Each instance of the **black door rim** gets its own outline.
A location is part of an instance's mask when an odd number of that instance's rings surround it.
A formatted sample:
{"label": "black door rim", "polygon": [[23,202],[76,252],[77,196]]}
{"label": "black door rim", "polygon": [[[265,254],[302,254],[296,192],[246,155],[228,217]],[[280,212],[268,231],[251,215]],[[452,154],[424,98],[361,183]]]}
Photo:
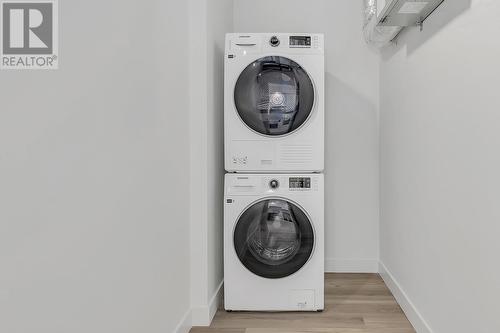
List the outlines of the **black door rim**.
{"label": "black door rim", "polygon": [[[235,112],[242,123],[246,127],[253,132],[259,135],[264,137],[275,138],[280,138],[295,134],[307,125],[315,112],[316,112],[317,102],[317,88],[315,82],[313,78],[305,68],[290,57],[282,55],[264,55],[254,59],[248,64],[245,66],[234,83],[233,90],[232,98],[233,106]],[[313,96],[313,103],[311,107],[308,115],[302,123],[296,128],[292,131],[284,134],[278,135],[271,135],[259,132],[251,127],[244,121],[239,112],[236,104],[235,97],[236,87],[238,83],[239,79],[246,69],[254,63],[266,57],[276,57],[283,58],[298,64],[307,76],[312,86]]]}
{"label": "black door rim", "polygon": [[[245,207],[238,216],[235,221],[232,234],[232,249],[234,254],[238,259],[240,263],[247,271],[260,278],[276,280],[283,278],[287,278],[292,276],[304,269],[314,255],[316,246],[316,232],[314,225],[310,216],[302,206],[296,202],[290,199],[283,197],[273,196],[271,197],[265,197],[254,201]],[[309,227],[312,237],[312,245],[307,249],[308,253],[307,258],[298,262],[297,268],[283,274],[271,274],[265,269],[262,270],[261,274],[252,270],[240,257],[237,252],[235,234],[238,226],[243,215],[252,207],[258,204],[270,200],[281,200],[293,205],[304,215],[307,221],[306,228]],[[264,267],[272,270],[272,266],[261,264]],[[250,250],[245,251],[250,253]],[[292,257],[291,261],[293,261]]]}

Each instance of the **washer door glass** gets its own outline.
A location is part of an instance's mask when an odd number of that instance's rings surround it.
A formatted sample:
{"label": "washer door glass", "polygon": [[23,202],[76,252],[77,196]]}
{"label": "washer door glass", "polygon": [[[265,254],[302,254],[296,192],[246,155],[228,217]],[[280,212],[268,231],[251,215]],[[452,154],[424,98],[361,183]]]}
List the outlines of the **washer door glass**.
{"label": "washer door glass", "polygon": [[283,278],[296,272],[304,266],[311,256],[314,246],[314,233],[311,223],[305,213],[298,207],[292,203],[283,199],[265,199],[254,204],[244,211],[237,222],[234,234],[234,246],[238,257],[243,265],[254,274],[266,278]]}
{"label": "washer door glass", "polygon": [[263,135],[274,136],[285,135],[293,132],[303,125],[307,120],[312,111],[314,103],[314,86],[309,76],[301,66],[288,58],[277,56],[262,57],[246,67],[239,77],[235,85],[234,98],[237,111],[244,123],[253,130]]}

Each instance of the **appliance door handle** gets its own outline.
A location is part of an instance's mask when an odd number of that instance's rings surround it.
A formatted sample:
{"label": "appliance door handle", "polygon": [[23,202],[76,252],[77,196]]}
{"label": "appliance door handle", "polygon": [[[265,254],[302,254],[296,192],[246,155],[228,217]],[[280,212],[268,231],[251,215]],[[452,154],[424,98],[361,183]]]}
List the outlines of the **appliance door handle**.
{"label": "appliance door handle", "polygon": [[258,44],[252,43],[236,43],[237,46],[255,46]]}

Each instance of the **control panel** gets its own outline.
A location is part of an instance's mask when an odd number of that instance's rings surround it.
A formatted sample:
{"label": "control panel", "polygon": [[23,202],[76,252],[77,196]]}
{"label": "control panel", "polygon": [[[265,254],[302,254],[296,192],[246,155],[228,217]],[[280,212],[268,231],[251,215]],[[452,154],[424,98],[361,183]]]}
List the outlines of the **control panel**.
{"label": "control panel", "polygon": [[323,175],[303,175],[299,174],[291,175],[270,174],[266,175],[258,174],[237,174],[232,173],[226,174],[225,191],[226,195],[233,195],[237,196],[246,195],[262,195],[277,196],[298,195],[301,193],[312,193],[320,191],[322,187],[321,180]]}
{"label": "control panel", "polygon": [[265,53],[284,52],[290,52],[290,54],[311,54],[320,55],[324,54],[324,38],[323,34],[317,33],[302,33],[266,33],[244,34],[228,34],[226,37],[226,48],[225,55],[227,59],[237,59],[242,56],[253,55],[257,55]]}
{"label": "control panel", "polygon": [[[318,48],[319,39],[318,36],[301,35],[288,36],[288,46],[291,48]],[[269,40],[269,45],[273,47],[278,47],[281,43],[279,36],[272,36]],[[287,37],[281,36],[285,39]]]}
{"label": "control panel", "polygon": [[302,47],[309,48],[311,47],[311,36],[290,36],[289,39],[289,46],[293,48],[293,47],[304,48]]}
{"label": "control panel", "polygon": [[268,176],[264,177],[261,184],[262,188],[264,188],[267,193],[271,193],[276,194],[289,192],[290,191],[295,192],[299,192],[318,191],[318,181],[317,177],[295,175],[293,176],[284,177],[276,176],[277,177]]}
{"label": "control panel", "polygon": [[289,178],[289,188],[292,189],[310,189],[311,187],[311,178],[309,177],[293,177]]}

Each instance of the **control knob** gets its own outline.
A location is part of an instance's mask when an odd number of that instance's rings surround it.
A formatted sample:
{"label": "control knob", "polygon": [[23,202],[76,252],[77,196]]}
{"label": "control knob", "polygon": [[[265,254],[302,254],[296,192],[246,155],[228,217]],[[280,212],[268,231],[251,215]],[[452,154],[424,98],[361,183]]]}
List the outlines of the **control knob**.
{"label": "control knob", "polygon": [[274,47],[277,47],[280,43],[280,41],[277,36],[272,36],[274,37],[271,37],[270,41],[270,45]]}

